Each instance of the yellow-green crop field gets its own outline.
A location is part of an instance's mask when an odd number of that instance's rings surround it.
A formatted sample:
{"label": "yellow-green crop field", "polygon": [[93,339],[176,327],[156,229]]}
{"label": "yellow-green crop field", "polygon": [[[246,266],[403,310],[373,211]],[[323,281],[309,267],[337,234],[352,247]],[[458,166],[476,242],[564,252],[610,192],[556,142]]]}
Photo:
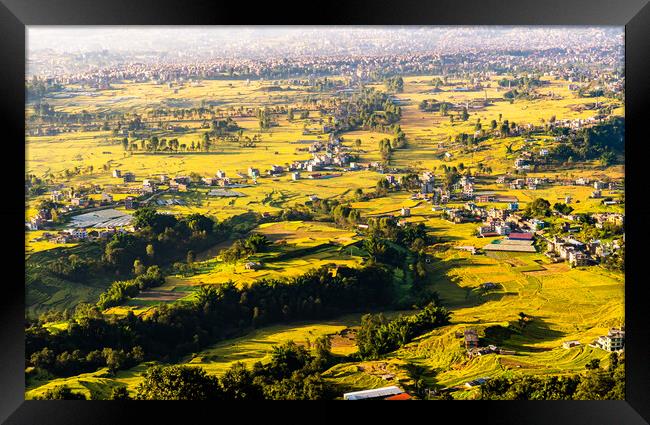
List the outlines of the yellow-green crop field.
{"label": "yellow-green crop field", "polygon": [[[596,267],[568,268],[565,263],[553,264],[542,254],[493,253],[475,256],[453,247],[469,245],[481,247],[492,239],[475,237],[477,223],[453,224],[442,219],[426,202],[411,199],[411,193],[398,192],[365,201],[352,201],[354,190],[372,191],[381,175],[374,171],[345,171],[338,177],[320,180],[307,178],[308,172],[295,182],[288,173],[274,178],[263,176],[250,186],[233,189],[245,195],[234,199],[208,196],[209,188],[159,195],[161,200],[180,199],[185,205],[162,206],[157,209],[176,214],[203,213],[221,220],[248,212],[276,213],[287,207],[305,203],[312,194],[322,199],[345,199],[365,217],[400,214],[402,206],[412,209],[407,221],[425,223],[429,234],[444,241],[443,249],[429,249],[428,285],[452,311],[451,324],[419,337],[407,345],[377,361],[341,363],[322,374],[329,381],[351,390],[392,385],[379,376],[394,373],[396,382],[408,384],[407,363],[421,365],[429,372],[427,384],[458,388],[470,380],[484,376],[578,373],[591,358],[607,362],[607,352],[587,346],[611,327],[624,324],[624,275]],[[147,177],[199,174],[208,178],[221,169],[231,178],[253,166],[262,170],[312,157],[295,141],[325,139],[326,135],[302,135],[304,125],[318,125],[320,115],[312,110],[309,118],[288,121],[285,114],[278,119],[279,126],[261,132],[256,117],[234,118],[246,137],[259,137],[255,147],[241,147],[236,142],[218,142],[211,153],[130,153],[123,150],[120,139],[107,131],[85,131],[27,137],[27,172],[41,176],[52,175],[66,187],[93,184],[122,186],[134,189]],[[478,118],[486,129],[492,119],[538,125],[554,116],[559,120],[591,117],[597,113],[584,107],[595,100],[578,97],[567,88],[569,82],[542,77],[550,83],[537,91],[543,95],[554,94],[537,100],[505,101],[495,78],[483,92],[432,92],[431,76],[404,77],[404,91],[395,96],[403,102],[400,125],[407,137],[407,148],[394,151],[390,166],[433,171],[442,179],[441,167],[462,164],[474,172],[480,162],[496,175],[513,171],[513,160],[527,142],[518,136],[481,141],[482,150],[471,150],[452,141],[461,132],[472,134]],[[239,285],[260,279],[298,276],[311,269],[332,264],[356,267],[364,261],[351,245],[362,238],[355,232],[326,223],[293,221],[263,224],[252,231],[266,235],[273,243],[271,250],[248,259],[264,263],[259,270],[247,270],[245,262],[225,263],[218,254],[235,241],[228,241],[199,254],[191,273],[168,276],[164,285],[154,290],[173,294],[174,301],[190,301],[197,286],[231,281]],[[261,106],[302,107],[309,93],[299,88],[267,93],[259,82],[233,81],[204,81],[172,87],[151,83],[124,82],[106,90],[50,101],[53,107],[63,112],[98,111],[120,111],[147,115],[150,110],[172,104],[188,107],[211,102],[226,113]],[[356,352],[354,341],[340,338],[340,332],[360,325],[360,314],[317,323],[284,324],[255,330],[247,335],[218,343],[182,361],[219,375],[237,360],[249,365],[268,360],[271,347],[290,340],[303,345],[324,335],[331,335],[335,355],[344,356]],[[570,195],[575,212],[623,212],[621,205],[605,206],[591,197],[592,186],[543,186],[536,190],[513,190],[495,183],[493,176],[477,178],[476,190],[517,197],[521,208],[540,196],[555,204]],[[25,397],[32,398],[57,385],[66,384],[74,391],[107,395],[113,386],[124,385],[133,393],[147,364],[111,375],[105,369],[64,379],[30,379]],[[486,98],[503,100],[470,111],[469,121],[451,123],[449,118],[417,109],[423,99],[461,103]],[[623,165],[603,167],[595,163],[580,163],[569,169],[528,172],[527,177],[620,178],[624,175]],[[362,130],[343,133],[344,142],[363,164],[381,160],[378,141],[391,135]],[[476,328],[483,341],[516,352],[508,355],[491,354],[468,359],[458,334],[469,327]],[[137,297],[108,310],[106,314],[145,314],[168,299],[162,297]],[[158,132],[160,138],[177,138],[184,144],[202,140],[201,116],[182,122],[190,128],[183,133]],[[43,232],[35,231],[26,234],[26,254],[68,245],[34,241]],[[111,175],[111,169],[134,172],[137,181],[126,185]],[[62,178],[63,171],[92,165],[93,170]],[[516,328],[520,311],[533,318],[524,329]],[[531,144],[547,148],[555,143],[550,137],[539,137]],[[455,391],[455,398],[473,398],[477,390]],[[486,282],[498,283],[497,289],[484,293],[479,287]],[[562,341],[579,340],[582,345],[564,350]],[[26,216],[34,216],[35,197],[26,206]],[[616,105],[615,114],[624,115],[622,105]],[[290,256],[296,250],[306,250],[304,255]],[[610,99],[601,99],[604,105],[617,103]],[[506,154],[507,145],[512,145],[513,154]],[[116,201],[128,195],[115,193]],[[66,325],[57,323],[52,332]]]}

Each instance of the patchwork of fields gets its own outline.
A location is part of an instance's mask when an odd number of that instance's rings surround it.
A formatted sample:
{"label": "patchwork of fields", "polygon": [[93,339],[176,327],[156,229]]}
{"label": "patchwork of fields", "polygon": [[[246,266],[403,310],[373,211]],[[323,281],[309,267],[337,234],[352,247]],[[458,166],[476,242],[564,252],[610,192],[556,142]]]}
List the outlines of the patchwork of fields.
{"label": "patchwork of fields", "polygon": [[[428,234],[438,239],[439,246],[426,248],[428,256],[426,288],[438,293],[442,303],[452,311],[451,323],[424,335],[378,361],[344,362],[323,373],[325,379],[347,389],[369,389],[388,385],[381,375],[392,374],[397,382],[410,383],[405,367],[412,363],[427,369],[426,384],[439,387],[458,387],[478,377],[527,374],[543,375],[581,372],[588,361],[599,358],[605,365],[608,353],[587,345],[612,327],[624,324],[624,275],[597,266],[570,268],[564,263],[554,265],[542,254],[494,252],[475,256],[453,247],[470,245],[480,248],[492,240],[475,236],[477,223],[453,224],[441,218],[441,213],[403,191],[364,201],[351,200],[356,188],[369,193],[382,175],[375,170],[345,171],[339,178],[292,180],[290,175],[259,178],[255,184],[236,189],[245,196],[234,198],[208,196],[209,188],[203,186],[193,191],[161,194],[159,200],[181,199],[183,204],[158,206],[159,211],[182,215],[201,213],[222,220],[248,212],[277,213],[288,207],[304,204],[313,195],[321,199],[345,199],[365,218],[383,215],[399,216],[403,206],[412,209],[408,222],[425,224]],[[235,118],[245,136],[261,136],[254,149],[225,141],[209,153],[139,154],[124,152],[118,140],[107,131],[63,133],[56,136],[29,136],[27,140],[27,171],[31,174],[60,176],[65,170],[92,165],[94,170],[60,179],[68,185],[114,185],[120,183],[108,170],[119,169],[137,174],[133,189],[142,185],[142,179],[164,174],[213,176],[218,169],[233,177],[253,166],[262,170],[311,157],[291,141],[314,138],[302,134],[304,126],[321,118],[316,112],[307,120],[278,120],[279,126],[261,132],[256,118]],[[485,91],[464,93],[449,92],[431,93],[431,76],[404,77],[404,91],[396,96],[404,102],[400,124],[408,139],[407,147],[393,152],[392,167],[434,170],[441,176],[441,166],[462,164],[475,171],[479,163],[491,167],[493,176],[510,171],[518,150],[526,143],[521,137],[486,140],[479,151],[471,151],[450,141],[460,132],[473,133],[477,117],[485,124],[501,116],[517,123],[535,123],[556,116],[558,120],[593,117],[593,110],[579,108],[593,100],[575,97],[566,87],[569,82],[549,79],[540,94],[551,93],[560,99],[501,101],[472,112],[470,122],[453,123],[437,114],[419,111],[417,104],[426,98],[459,103],[485,98],[503,98],[503,90],[496,88],[496,79]],[[234,243],[231,239],[198,255],[190,273],[172,273],[162,286],[147,290],[104,313],[121,316],[132,310],[137,315],[153,311],[159,304],[191,301],[198,286],[233,282],[238,286],[264,278],[290,278],[325,265],[361,266],[366,259],[357,245],[362,239],[359,233],[334,224],[312,221],[284,221],[261,224],[251,232],[263,234],[272,242],[272,250],[253,254],[248,260],[262,263],[261,269],[248,269],[243,261],[227,264],[219,254]],[[309,93],[296,89],[274,95],[260,90],[260,82],[232,81],[205,81],[175,90],[160,84],[127,82],[92,94],[50,100],[54,107],[64,112],[121,110],[142,113],[168,103],[194,105],[201,101],[215,102],[224,109],[242,106],[301,104]],[[335,356],[347,356],[357,351],[352,332],[361,322],[358,314],[318,323],[292,323],[257,329],[241,337],[219,343],[186,358],[182,363],[201,367],[218,376],[238,360],[248,365],[268,359],[270,348],[289,340],[305,345],[322,335],[330,335]],[[488,177],[477,179],[477,189],[519,198],[520,209],[541,196],[553,204],[571,195],[575,212],[623,212],[623,205],[605,206],[590,197],[593,188],[586,186],[554,186],[531,190],[510,190]],[[106,369],[67,378],[30,380],[25,397],[32,398],[62,383],[77,391],[107,396],[113,387],[124,385],[133,393],[147,364],[111,375]],[[48,305],[72,306],[71,298],[94,301],[107,283],[54,290],[57,282],[26,282],[37,287]],[[378,141],[387,135],[378,132],[357,130],[342,134],[345,145],[350,146],[361,164],[381,160]],[[623,177],[623,167],[585,163],[570,170],[528,172],[527,177],[582,176]],[[492,354],[468,359],[458,334],[470,327],[477,329],[482,341],[511,351],[515,354]],[[72,248],[77,245],[35,241],[44,232],[34,230],[26,233],[26,255],[37,255],[55,248]],[[203,133],[198,118],[191,128],[177,136],[182,142],[199,141]],[[533,318],[525,328],[516,328],[520,311]],[[28,218],[35,213],[34,205],[46,195],[30,199],[25,208]],[[566,350],[560,345],[567,340],[578,340],[582,345]],[[476,390],[454,392],[455,398],[472,398]],[[550,147],[554,142],[545,137],[535,141],[536,146]],[[484,291],[480,286],[488,281],[497,284],[496,290]],[[506,154],[506,145],[512,145],[514,154]],[[116,193],[116,202],[128,195]],[[454,159],[443,159],[446,152]]]}

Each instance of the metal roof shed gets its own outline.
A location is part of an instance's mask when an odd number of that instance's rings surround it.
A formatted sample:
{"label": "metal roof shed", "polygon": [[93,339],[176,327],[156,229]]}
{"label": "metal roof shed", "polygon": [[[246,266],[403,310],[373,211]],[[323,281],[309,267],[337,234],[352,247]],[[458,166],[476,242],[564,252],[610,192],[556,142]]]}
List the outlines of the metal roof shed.
{"label": "metal roof shed", "polygon": [[382,398],[399,394],[405,392],[399,388],[395,386],[386,387],[375,389],[359,391],[347,393],[344,394],[344,400],[362,400],[371,399]]}

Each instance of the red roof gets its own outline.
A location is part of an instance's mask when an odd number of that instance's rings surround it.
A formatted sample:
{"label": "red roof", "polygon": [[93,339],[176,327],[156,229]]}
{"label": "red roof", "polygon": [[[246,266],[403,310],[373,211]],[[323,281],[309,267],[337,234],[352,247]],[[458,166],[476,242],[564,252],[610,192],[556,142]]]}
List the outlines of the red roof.
{"label": "red roof", "polygon": [[510,233],[509,235],[509,239],[532,240],[533,238],[533,234],[531,233]]}
{"label": "red roof", "polygon": [[385,398],[385,400],[410,400],[411,398],[411,396],[407,393],[402,393],[395,395]]}

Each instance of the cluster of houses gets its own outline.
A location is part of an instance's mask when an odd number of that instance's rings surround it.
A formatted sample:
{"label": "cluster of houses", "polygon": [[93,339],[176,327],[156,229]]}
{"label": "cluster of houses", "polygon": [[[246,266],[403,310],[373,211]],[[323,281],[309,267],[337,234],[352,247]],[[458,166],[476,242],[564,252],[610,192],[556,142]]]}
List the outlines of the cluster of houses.
{"label": "cluster of houses", "polygon": [[608,331],[608,335],[601,336],[591,345],[604,350],[611,352],[619,352],[624,350],[625,340],[625,332],[624,328],[612,328]]}
{"label": "cluster of houses", "polygon": [[475,357],[494,353],[503,354],[514,354],[514,351],[501,349],[494,345],[489,345],[482,348],[479,344],[479,340],[478,333],[476,329],[471,328],[465,330],[463,334],[464,341],[464,346],[467,351],[467,355],[471,358]]}
{"label": "cluster of houses", "polygon": [[478,222],[487,217],[487,212],[485,207],[481,207],[472,202],[467,202],[463,208],[445,208],[443,211],[442,217],[456,224],[468,222]]}
{"label": "cluster of houses", "polygon": [[[541,186],[550,184],[566,186],[584,186],[593,185],[594,189],[591,195],[592,198],[603,198],[603,190],[622,190],[622,185],[618,182],[605,182],[598,180],[590,181],[589,179],[581,177],[576,179],[557,179],[555,180],[543,177],[509,178],[509,175],[502,175],[497,178],[496,183],[514,190],[528,189],[529,190],[538,190]],[[521,157],[515,159],[515,168],[519,170],[529,169],[532,162],[525,158]],[[617,202],[609,202],[612,204]]]}
{"label": "cluster of houses", "polygon": [[[517,178],[512,180],[508,182],[508,186],[510,189],[517,190],[526,189],[531,190],[535,190],[539,189],[543,185],[549,183],[548,179],[544,178],[534,177],[529,177],[525,178]],[[501,181],[505,181],[505,179]]]}
{"label": "cluster of houses", "polygon": [[37,241],[48,241],[60,244],[73,243],[84,241],[90,241],[110,238],[117,233],[126,233],[128,230],[121,228],[110,228],[89,230],[81,228],[73,228],[51,233],[46,231],[39,237],[34,240]]}
{"label": "cluster of houses", "polygon": [[616,240],[609,242],[602,242],[599,240],[592,240],[585,243],[570,237],[560,237],[556,236],[551,238],[546,238],[547,248],[546,256],[555,262],[566,261],[573,267],[592,265],[601,261],[620,249],[622,244]]}
{"label": "cluster of houses", "polygon": [[[482,222],[478,228],[479,236],[483,237],[492,236],[507,235],[518,228],[523,224],[528,224],[528,222],[523,221],[518,214],[514,213],[518,210],[518,203],[516,200],[509,203],[506,209],[490,208],[478,205],[471,201],[464,204],[463,208],[443,208],[443,217],[456,224],[470,222]],[[539,223],[535,222],[532,226],[539,226]]]}
{"label": "cluster of houses", "polygon": [[547,240],[547,249],[546,256],[550,258],[554,262],[566,260],[572,267],[585,266],[591,264],[591,259],[585,248],[585,244],[575,239],[568,237],[554,237]]}
{"label": "cluster of houses", "polygon": [[28,221],[25,222],[25,228],[28,230],[38,230],[42,229],[47,222],[52,220],[52,216],[50,211],[46,209],[42,209],[37,212],[37,215],[33,217]]}
{"label": "cluster of houses", "polygon": [[620,213],[596,213],[591,215],[591,218],[594,220],[596,228],[603,228],[604,223],[609,223],[613,225],[620,226],[624,226],[624,215]]}
{"label": "cluster of houses", "polygon": [[112,174],[113,177],[122,179],[124,183],[128,183],[136,181],[135,180],[135,174],[131,172],[124,172],[124,173],[119,169],[113,169]]}
{"label": "cluster of houses", "polygon": [[[187,192],[193,183],[191,177],[187,176],[176,176],[172,178],[162,174],[158,179],[143,179],[143,193],[154,193],[158,191],[157,185],[164,184],[168,185],[170,192]],[[232,179],[226,176],[226,172],[222,170],[218,170],[214,177],[201,177],[201,183],[207,186],[234,187],[243,187],[247,186],[241,180],[249,177],[255,179],[261,175],[258,168],[249,167],[247,175],[242,174],[240,179]],[[277,166],[273,166],[273,173],[282,172],[282,167]]]}
{"label": "cluster of houses", "polygon": [[[612,328],[609,330],[607,335],[599,336],[598,339],[590,344],[591,347],[598,348],[610,352],[619,352],[624,350],[625,340],[625,331],[623,327],[621,328]],[[562,347],[568,349],[581,345],[580,341],[572,340],[563,342]]]}
{"label": "cluster of houses", "polygon": [[348,167],[351,171],[361,168],[356,162],[352,162],[350,154],[346,151],[349,149],[342,145],[341,139],[331,133],[327,142],[319,141],[313,141],[308,150],[312,155],[311,159],[303,161],[294,161],[290,166],[288,170],[294,172],[291,177],[295,180],[300,178],[300,171],[312,172],[322,170],[328,167]]}
{"label": "cluster of houses", "polygon": [[518,210],[518,202],[510,203],[507,209],[493,208],[487,209],[484,207],[475,207],[475,209],[480,208],[483,213],[480,217],[484,220],[478,228],[478,235],[481,237],[506,236],[511,234],[512,232],[524,230],[537,231],[544,227],[544,222],[540,220],[534,219],[526,220],[522,219],[520,215],[515,212]]}

